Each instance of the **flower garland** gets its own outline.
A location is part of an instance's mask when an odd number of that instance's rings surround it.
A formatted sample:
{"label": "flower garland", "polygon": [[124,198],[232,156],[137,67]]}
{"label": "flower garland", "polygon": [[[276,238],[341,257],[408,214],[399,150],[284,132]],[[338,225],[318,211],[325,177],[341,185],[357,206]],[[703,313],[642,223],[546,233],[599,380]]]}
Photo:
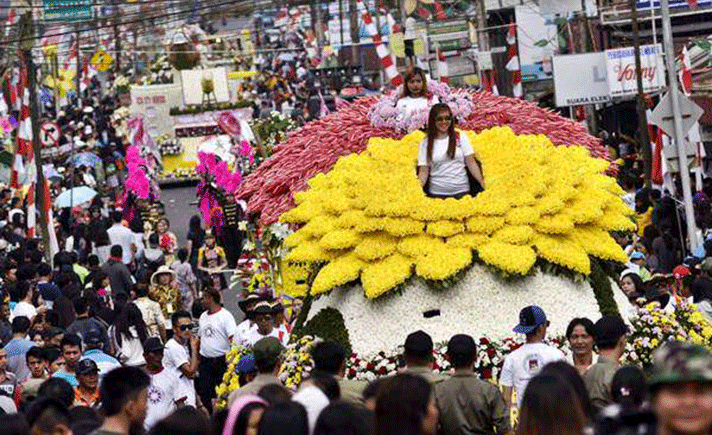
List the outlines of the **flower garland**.
{"label": "flower garland", "polygon": [[[363,152],[371,138],[402,138],[405,132],[388,127],[375,127],[370,120],[371,107],[389,96],[361,98],[346,107],[305,125],[291,133],[274,147],[274,154],[247,177],[238,194],[239,199],[247,201],[247,214],[259,216],[261,225],[268,225],[278,220],[280,215],[294,206],[294,194],[307,189],[307,181],[317,174],[329,172],[340,157]],[[475,107],[458,126],[464,130],[480,131],[497,126],[508,126],[517,134],[545,135],[556,145],[576,144],[587,149],[592,156],[610,161],[607,149],[601,144],[600,140],[590,135],[585,127],[550,111],[523,100],[494,95],[490,93],[466,91]],[[610,174],[616,173],[616,164],[610,164],[608,168]],[[392,106],[394,101],[390,100],[383,107]],[[465,92],[451,89],[451,92],[461,93]]]}
{"label": "flower garland", "polygon": [[[379,128],[384,127],[407,133],[423,128],[427,126],[430,107],[417,110],[407,117],[396,109],[396,105],[403,92],[402,85],[389,94],[383,97],[370,108],[368,116],[372,125]],[[428,80],[427,86],[429,91],[439,98],[439,102],[448,104],[454,117],[461,123],[465,122],[468,116],[474,112],[476,107],[471,95],[468,91],[453,89],[443,83]]]}
{"label": "flower garland", "polygon": [[238,363],[242,357],[252,354],[251,348],[233,344],[231,348],[226,355],[226,361],[228,362],[228,366],[223,376],[222,381],[216,388],[216,409],[223,409],[227,408],[227,403],[230,392],[240,388],[239,381],[239,377],[236,368]]}
{"label": "flower garland", "polygon": [[479,133],[467,132],[487,183],[487,189],[475,197],[442,200],[428,198],[423,192],[414,170],[418,146],[424,135],[419,130],[400,140],[372,139],[365,153],[343,157],[328,174],[319,174],[309,181],[310,190],[295,195],[297,206],[281,216],[284,223],[304,225],[284,242],[291,251],[285,258],[286,262],[323,265],[313,284],[312,293],[318,295],[360,278],[367,297],[371,299],[381,296],[415,275],[430,281],[446,281],[473,263],[473,250],[480,260],[497,270],[514,275],[527,275],[538,258],[587,276],[590,272],[590,256],[606,260],[626,262],[625,254],[608,232],[632,230],[631,211],[620,199],[623,193],[614,178],[604,175],[609,162],[594,158],[582,147],[555,147],[546,136],[517,135],[507,127],[496,127]]}

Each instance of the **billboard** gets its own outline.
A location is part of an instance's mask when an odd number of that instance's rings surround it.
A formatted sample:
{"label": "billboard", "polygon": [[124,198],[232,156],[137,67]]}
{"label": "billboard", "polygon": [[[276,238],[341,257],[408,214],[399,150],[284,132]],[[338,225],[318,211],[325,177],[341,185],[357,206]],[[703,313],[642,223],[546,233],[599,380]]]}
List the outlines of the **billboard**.
{"label": "billboard", "polygon": [[605,52],[554,56],[552,62],[556,105],[560,107],[604,103],[610,101],[609,87],[606,75],[607,68]]}

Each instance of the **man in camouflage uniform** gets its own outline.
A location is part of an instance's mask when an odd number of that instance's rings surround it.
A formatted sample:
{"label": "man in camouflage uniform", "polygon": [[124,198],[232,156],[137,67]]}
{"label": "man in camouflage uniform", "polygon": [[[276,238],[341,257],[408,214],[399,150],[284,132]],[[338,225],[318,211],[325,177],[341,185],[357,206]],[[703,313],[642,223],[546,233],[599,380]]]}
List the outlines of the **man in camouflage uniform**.
{"label": "man in camouflage uniform", "polygon": [[654,354],[654,367],[650,383],[652,399],[652,408],[657,417],[657,435],[679,434],[681,435],[706,434],[712,433],[712,356],[706,347],[683,342],[670,342],[660,347]]}
{"label": "man in camouflage uniform", "polygon": [[433,385],[446,380],[445,376],[441,374],[433,372],[432,365],[433,343],[431,336],[420,329],[408,335],[404,344],[404,356],[406,367],[402,372],[421,376]]}
{"label": "man in camouflage uniform", "polygon": [[474,372],[474,365],[476,358],[476,345],[472,337],[468,335],[460,334],[452,337],[448,344],[447,354],[455,370],[452,377],[442,382],[435,384],[435,393],[439,414],[442,435],[481,434],[501,435],[509,432],[509,417],[505,401],[499,390],[495,385],[480,379]]}
{"label": "man in camouflage uniform", "polygon": [[592,405],[599,411],[612,403],[611,385],[614,374],[620,367],[619,361],[625,349],[627,328],[621,317],[605,316],[596,322],[594,326],[595,342],[599,352],[598,362],[590,367],[583,377]]}

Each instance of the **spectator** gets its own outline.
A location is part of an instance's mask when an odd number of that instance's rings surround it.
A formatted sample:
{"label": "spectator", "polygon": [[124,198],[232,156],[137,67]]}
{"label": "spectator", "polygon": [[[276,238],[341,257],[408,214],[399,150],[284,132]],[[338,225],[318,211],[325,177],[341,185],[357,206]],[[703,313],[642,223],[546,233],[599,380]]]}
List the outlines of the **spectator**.
{"label": "spectator", "polygon": [[172,414],[157,423],[149,433],[149,435],[211,435],[210,423],[206,416],[195,409],[190,407],[184,407],[179,409]]}
{"label": "spectator", "polygon": [[149,337],[159,337],[165,343],[167,339],[166,334],[166,321],[159,303],[150,299],[148,296],[148,287],[139,284],[136,288],[137,298],[134,303],[141,313],[144,322],[146,326],[147,332]]}
{"label": "spectator", "polygon": [[569,383],[577,397],[587,419],[587,423],[593,423],[596,418],[596,412],[592,405],[584,382],[581,376],[575,368],[570,363],[560,360],[548,364],[542,369],[541,374],[552,374],[558,376]]}
{"label": "spectator", "polygon": [[123,365],[136,366],[141,366],[145,364],[144,351],[141,344],[146,341],[148,337],[147,329],[142,317],[141,312],[134,303],[128,303],[117,316],[113,325],[109,327],[108,332],[113,353],[116,357]]}
{"label": "spectator", "polygon": [[67,333],[63,338],[60,347],[65,364],[64,368],[54,373],[52,377],[63,379],[69,383],[74,389],[78,384],[75,371],[78,361],[82,358],[82,342],[80,337],[75,334]]}
{"label": "spectator", "polygon": [[52,309],[54,301],[61,296],[61,292],[58,286],[52,282],[52,275],[53,275],[51,266],[45,263],[41,263],[37,268],[38,280],[37,288],[40,295],[45,302],[48,309]]}
{"label": "spectator", "polygon": [[619,360],[625,349],[627,328],[622,319],[618,317],[604,316],[594,324],[595,339],[599,354],[598,360],[583,376],[592,404],[599,411],[612,402],[611,385],[614,374],[620,367]]}
{"label": "spectator", "polygon": [[[103,265],[101,270],[109,276],[110,286],[115,294],[121,293],[130,294],[133,284],[133,279],[126,264],[122,260],[123,247],[119,245],[113,245],[111,248],[111,254],[108,261]],[[130,232],[127,228],[126,230]]]}
{"label": "spectator", "polygon": [[29,376],[29,370],[26,361],[26,352],[36,344],[26,338],[30,327],[30,321],[27,317],[19,316],[12,320],[12,330],[13,334],[12,339],[4,348],[7,358],[7,366],[10,372],[14,373],[20,383]]}
{"label": "spectator", "polygon": [[584,412],[574,391],[570,384],[561,377],[551,374],[539,374],[531,379],[528,383],[521,402],[519,420],[516,431],[517,435],[547,434],[566,435],[584,435],[587,422]]}
{"label": "spectator", "polygon": [[5,349],[0,349],[0,395],[4,395],[10,398],[15,398],[15,391],[17,387],[17,379],[14,373],[7,371],[7,355]]}
{"label": "spectator", "polygon": [[423,331],[419,330],[408,335],[405,341],[403,354],[406,366],[404,373],[409,373],[422,376],[432,384],[436,384],[445,380],[444,376],[438,373],[433,372],[432,367],[432,363],[433,343],[431,337]]}
{"label": "spectator", "polygon": [[701,346],[680,342],[669,342],[658,349],[654,355],[654,369],[649,382],[652,400],[652,408],[657,418],[657,433],[686,435],[710,433],[712,429],[712,357],[707,349]]}
{"label": "spectator", "polygon": [[39,310],[32,304],[34,293],[28,281],[20,281],[16,283],[15,294],[19,301],[12,311],[10,318],[11,322],[15,317],[26,316],[31,322],[37,314],[45,311],[45,307],[43,305]]}
{"label": "spectator", "polygon": [[377,397],[375,415],[375,435],[435,435],[437,431],[438,419],[438,410],[434,399],[433,388],[425,379],[419,376],[408,374],[400,374],[385,381],[380,389]]}
{"label": "spectator", "polygon": [[566,332],[566,337],[572,352],[570,361],[582,376],[597,360],[597,357],[593,354],[594,336],[593,330],[594,324],[589,318],[574,318],[567,327]]}
{"label": "spectator", "polygon": [[47,368],[48,375],[51,377],[58,371],[63,369],[65,365],[60,346],[55,347],[44,347],[43,352]]}
{"label": "spectator", "polygon": [[340,343],[325,341],[316,344],[312,350],[312,357],[314,361],[314,369],[328,374],[334,377],[339,384],[341,400],[356,406],[363,407],[362,396],[366,383],[345,379],[346,363],[346,351]]}
{"label": "spectator", "polygon": [[100,396],[102,400],[102,406],[105,416],[102,426],[90,435],[104,435],[108,433],[120,435],[129,435],[133,428],[142,426],[147,413],[147,391],[150,384],[150,377],[140,369],[133,367],[122,367],[112,371],[104,377],[100,387]]}
{"label": "spectator", "polygon": [[513,388],[516,392],[517,404],[519,408],[527,384],[531,378],[537,374],[547,363],[563,359],[565,355],[559,350],[543,343],[549,323],[542,308],[534,305],[523,308],[520,312],[518,325],[512,330],[516,333],[526,334],[526,343],[505,357],[503,368],[500,378],[500,382],[504,386],[503,393],[507,407],[511,407]]}
{"label": "spectator", "polygon": [[474,365],[476,358],[476,345],[472,337],[468,335],[455,335],[450,339],[447,349],[447,355],[454,369],[452,377],[434,385],[441,430],[441,435],[458,435],[464,433],[495,434],[506,434],[509,430],[509,417],[504,399],[496,386],[488,382],[480,380],[474,372]]}
{"label": "spectator", "polygon": [[267,300],[267,296],[259,293],[249,293],[242,300],[238,301],[238,305],[245,315],[245,320],[240,323],[237,327],[236,338],[236,342],[243,343],[247,341],[250,330],[256,327],[254,320],[254,306],[259,302]]}
{"label": "spectator", "polygon": [[625,366],[617,370],[613,377],[611,384],[611,393],[613,402],[619,405],[622,409],[637,410],[644,406],[648,399],[648,391],[646,375],[641,369],[635,366]]}
{"label": "spectator", "polygon": [[75,395],[74,406],[82,406],[92,408],[98,407],[100,398],[99,397],[98,382],[99,384],[99,369],[94,361],[90,359],[82,359],[77,363],[76,370],[76,376],[78,384],[75,390]]}
{"label": "spectator", "polygon": [[[136,248],[134,233],[122,224],[122,216],[121,212],[116,211],[111,214],[113,224],[107,231],[112,246],[111,251],[111,256],[109,262],[118,260],[127,266],[133,261],[133,256],[132,254]],[[121,250],[114,250],[115,246],[119,246]],[[112,282],[112,288],[115,288]],[[112,275],[107,272],[107,274]]]}
{"label": "spectator", "polygon": [[66,380],[58,378],[50,378],[41,384],[38,393],[38,397],[50,397],[55,398],[66,407],[68,408],[73,405],[74,397],[74,388]]}
{"label": "spectator", "polygon": [[292,391],[280,384],[269,384],[264,386],[258,391],[257,395],[264,400],[271,406],[280,403],[286,402],[291,400],[292,396]]}
{"label": "spectator", "polygon": [[308,420],[306,411],[302,405],[296,402],[290,401],[289,402],[279,403],[270,407],[265,410],[259,423],[258,431],[258,435],[308,435],[309,431]]}
{"label": "spectator", "polygon": [[365,413],[350,404],[343,402],[336,402],[328,405],[319,415],[312,435],[369,435],[372,433],[371,426]]}
{"label": "spectator", "polygon": [[[26,354],[26,360],[30,375],[26,380],[18,384],[15,397],[17,398],[16,402],[21,403],[26,403],[33,400],[37,397],[40,385],[48,378],[46,356],[46,350],[39,347],[35,346],[28,350]],[[0,356],[0,366],[2,359]],[[0,349],[0,355],[3,353]]]}
{"label": "spectator", "polygon": [[193,380],[197,376],[199,362],[198,357],[198,337],[191,332],[192,324],[191,318],[189,313],[185,311],[177,311],[172,315],[173,337],[166,342],[163,359],[163,364],[167,369],[172,370],[179,380],[180,390],[179,395],[186,397],[185,404],[196,407],[198,403]]}
{"label": "spectator", "polygon": [[12,338],[12,326],[10,320],[9,322],[10,311],[8,303],[3,299],[0,293],[0,347],[4,347]]}
{"label": "spectator", "polygon": [[27,411],[28,421],[32,434],[71,434],[71,417],[67,406],[52,396],[47,396],[39,399],[32,403]]}
{"label": "spectator", "polygon": [[188,253],[187,249],[183,248],[178,250],[177,259],[170,267],[175,273],[176,279],[176,283],[179,289],[181,298],[182,309],[189,310],[197,296],[196,283],[197,281],[190,264],[188,261]]}
{"label": "spectator", "polygon": [[271,384],[281,385],[281,381],[277,378],[282,360],[282,355],[284,348],[279,340],[273,337],[267,337],[257,342],[253,347],[253,353],[258,373],[254,380],[231,393],[228,400],[228,406],[232,406],[236,399],[248,395],[253,395],[259,392],[262,387]]}
{"label": "spectator", "polygon": [[267,406],[267,402],[257,396],[251,395],[246,395],[235,401],[229,410],[222,433],[222,435],[256,435],[259,425],[260,420]]}
{"label": "spectator", "polygon": [[102,348],[104,344],[102,335],[99,330],[94,329],[87,332],[84,339],[86,349],[83,356],[83,359],[90,359],[97,365],[101,379],[110,371],[121,366],[118,360],[104,352]]}
{"label": "spectator", "polygon": [[144,343],[144,358],[146,362],[146,369],[150,378],[150,385],[148,389],[148,397],[152,399],[147,402],[147,412],[144,427],[147,431],[151,429],[155,423],[169,416],[177,407],[182,406],[187,397],[180,394],[180,383],[175,371],[165,369],[163,365],[164,347],[158,338],[150,337]]}
{"label": "spectator", "polygon": [[89,304],[89,300],[84,297],[78,297],[73,303],[76,314],[76,320],[66,329],[66,333],[75,334],[81,337],[86,347],[87,343],[87,337],[94,332],[93,337],[98,334],[100,342],[101,348],[108,351],[110,348],[107,331],[105,324],[91,315]]}
{"label": "spectator", "polygon": [[203,404],[212,412],[212,400],[215,396],[215,388],[222,380],[223,375],[227,369],[226,355],[230,349],[237,328],[235,320],[232,314],[221,306],[221,297],[219,292],[211,288],[206,288],[203,294],[203,304],[206,309],[199,318],[200,362],[199,371],[201,375],[197,382],[197,388]]}

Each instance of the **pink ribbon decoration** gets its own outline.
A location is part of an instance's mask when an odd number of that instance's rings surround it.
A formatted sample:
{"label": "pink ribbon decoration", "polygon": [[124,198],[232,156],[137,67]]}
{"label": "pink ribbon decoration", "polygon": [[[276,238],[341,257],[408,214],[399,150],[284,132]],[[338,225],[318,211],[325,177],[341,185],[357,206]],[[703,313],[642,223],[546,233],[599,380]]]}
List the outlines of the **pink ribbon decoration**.
{"label": "pink ribbon decoration", "polygon": [[241,132],[241,129],[239,121],[232,112],[226,111],[219,114],[218,117],[217,122],[219,126],[225,133],[235,137],[239,136]]}

